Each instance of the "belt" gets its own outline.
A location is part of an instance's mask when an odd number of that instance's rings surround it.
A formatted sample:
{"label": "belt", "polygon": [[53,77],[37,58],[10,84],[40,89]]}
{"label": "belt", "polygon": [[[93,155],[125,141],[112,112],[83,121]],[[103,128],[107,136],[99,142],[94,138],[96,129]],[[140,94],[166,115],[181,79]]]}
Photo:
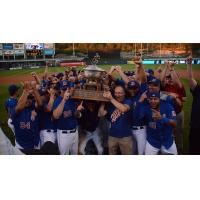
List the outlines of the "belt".
{"label": "belt", "polygon": [[77,129],[75,128],[76,129],[68,130],[61,130],[62,133],[67,134],[71,133],[75,133]]}
{"label": "belt", "polygon": [[136,126],[132,127],[132,130],[138,130],[145,129],[145,126]]}
{"label": "belt", "polygon": [[54,132],[55,133],[57,131],[50,129],[44,130],[47,132]]}

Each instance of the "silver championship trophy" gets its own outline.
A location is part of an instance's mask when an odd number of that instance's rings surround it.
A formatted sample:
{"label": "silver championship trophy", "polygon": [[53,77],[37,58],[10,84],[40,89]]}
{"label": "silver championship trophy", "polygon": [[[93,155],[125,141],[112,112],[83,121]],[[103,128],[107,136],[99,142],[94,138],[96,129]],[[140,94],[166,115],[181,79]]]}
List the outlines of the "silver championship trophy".
{"label": "silver championship trophy", "polygon": [[97,66],[98,61],[99,63],[100,57],[98,53],[96,53],[96,54],[92,60],[91,63],[91,65],[88,65],[84,70],[85,81],[86,81],[83,87],[83,88],[78,89],[74,89],[74,91],[71,98],[78,99],[92,100],[101,101],[108,101],[107,99],[103,97],[103,91],[106,90],[104,89],[109,87],[104,84],[104,80],[106,73],[106,71],[98,67]]}

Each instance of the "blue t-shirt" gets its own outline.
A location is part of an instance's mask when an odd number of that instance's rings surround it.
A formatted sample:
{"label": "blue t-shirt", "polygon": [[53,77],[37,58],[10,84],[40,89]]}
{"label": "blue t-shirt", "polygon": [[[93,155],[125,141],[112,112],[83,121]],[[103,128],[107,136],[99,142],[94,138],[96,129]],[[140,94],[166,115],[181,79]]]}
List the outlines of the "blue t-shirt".
{"label": "blue t-shirt", "polygon": [[[75,103],[73,99],[68,99],[65,103],[64,108],[62,114],[58,120],[56,120],[57,122],[57,129],[64,130],[71,130],[76,128],[77,126],[77,120],[74,114],[76,110]],[[55,100],[54,102],[53,109],[54,110],[58,107],[62,100],[62,97],[60,96],[58,96]]]}
{"label": "blue t-shirt", "polygon": [[18,102],[18,100],[14,98],[11,98],[11,97],[7,99],[5,103],[5,106],[7,113],[8,111],[9,117],[11,117],[11,112],[16,106]]}
{"label": "blue t-shirt", "polygon": [[[156,120],[156,122],[152,117],[152,111],[150,107],[151,106],[142,106],[142,104],[139,104],[139,106],[141,106],[139,110],[140,114],[140,118],[146,118],[147,122],[148,122],[147,127],[147,140],[150,144],[156,148],[160,149],[162,145],[167,149],[170,148],[173,143],[173,139],[172,135],[173,131],[173,127],[162,122],[164,121],[160,120]],[[176,114],[172,106],[165,102],[161,101],[160,104],[160,112],[162,116],[172,120],[176,121]]]}
{"label": "blue t-shirt", "polygon": [[[111,124],[110,131],[110,136],[119,138],[131,136],[132,133],[131,128],[131,111],[129,111],[125,113],[123,113],[112,104],[110,103],[107,110],[108,111],[107,116],[107,117]],[[132,104],[131,100],[127,99],[125,99],[122,103],[122,104],[126,104],[130,106],[131,109],[131,104]]]}
{"label": "blue t-shirt", "polygon": [[24,149],[27,150],[34,149],[34,146],[37,146],[39,143],[39,138],[40,140],[39,133],[39,127],[38,112],[32,107],[28,107],[30,108],[26,108],[18,114],[17,115],[15,109],[12,110],[12,119],[15,130],[15,135],[17,143]]}
{"label": "blue t-shirt", "polygon": [[53,106],[51,112],[46,112],[43,110],[47,107],[48,103],[49,102],[44,102],[42,107],[39,112],[39,118],[40,130],[45,130],[49,129],[54,130],[56,131],[57,129],[56,124],[56,120],[54,120],[52,116],[53,114]]}

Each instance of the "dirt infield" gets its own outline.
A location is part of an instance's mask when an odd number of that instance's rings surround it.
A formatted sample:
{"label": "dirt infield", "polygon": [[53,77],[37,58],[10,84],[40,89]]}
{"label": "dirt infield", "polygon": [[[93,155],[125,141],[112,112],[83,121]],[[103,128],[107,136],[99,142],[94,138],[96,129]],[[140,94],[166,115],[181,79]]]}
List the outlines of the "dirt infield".
{"label": "dirt infield", "polygon": [[[8,77],[10,76],[0,78],[0,84],[13,84],[11,83],[15,84],[25,81],[27,81],[34,80],[32,76],[30,75],[25,75],[19,76],[20,75],[16,76],[12,76]],[[177,70],[177,71],[181,78],[187,78],[187,71],[185,70]],[[194,78],[196,79],[200,79],[200,71],[195,71],[194,74]],[[40,78],[42,75],[42,74],[38,74]]]}

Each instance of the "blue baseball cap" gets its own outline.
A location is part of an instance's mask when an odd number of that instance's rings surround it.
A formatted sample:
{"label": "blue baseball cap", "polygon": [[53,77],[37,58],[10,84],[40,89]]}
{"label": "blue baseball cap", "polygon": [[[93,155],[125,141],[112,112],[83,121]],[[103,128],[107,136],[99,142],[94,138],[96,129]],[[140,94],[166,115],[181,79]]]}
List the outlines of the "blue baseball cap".
{"label": "blue baseball cap", "polygon": [[152,84],[156,86],[160,86],[161,85],[161,81],[158,79],[154,77],[152,78],[148,81],[148,84]]}
{"label": "blue baseball cap", "polygon": [[145,71],[151,75],[154,75],[154,71],[151,69],[148,69]]}
{"label": "blue baseball cap", "polygon": [[134,89],[135,87],[135,89],[140,87],[140,85],[137,81],[133,80],[132,80],[128,82],[127,87],[129,89]]}
{"label": "blue baseball cap", "polygon": [[64,80],[60,82],[60,89],[63,90],[67,90],[69,87],[68,81],[66,80]]}
{"label": "blue baseball cap", "polygon": [[59,79],[65,75],[63,73],[59,73],[55,76]]}
{"label": "blue baseball cap", "polygon": [[8,89],[9,93],[12,94],[18,91],[20,87],[19,87],[16,85],[13,84],[9,86]]}
{"label": "blue baseball cap", "polygon": [[147,94],[148,98],[155,97],[160,98],[160,92],[148,92]]}

